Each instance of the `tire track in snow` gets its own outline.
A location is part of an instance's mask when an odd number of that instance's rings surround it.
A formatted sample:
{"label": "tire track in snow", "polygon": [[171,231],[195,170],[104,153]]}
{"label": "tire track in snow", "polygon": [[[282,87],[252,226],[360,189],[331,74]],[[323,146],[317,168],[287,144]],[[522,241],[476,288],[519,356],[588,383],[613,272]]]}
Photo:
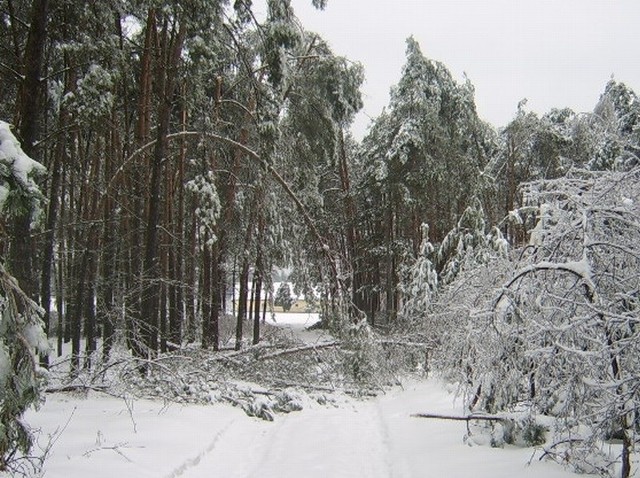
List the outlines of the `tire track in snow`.
{"label": "tire track in snow", "polygon": [[252,448],[256,453],[246,471],[236,475],[245,478],[296,478],[300,477],[315,478],[390,478],[392,469],[382,426],[376,416],[375,404],[370,402],[360,402],[343,408],[312,408],[287,417],[283,420],[277,422],[252,443]]}
{"label": "tire track in snow", "polygon": [[214,450],[220,439],[226,432],[236,421],[235,417],[229,421],[213,438],[211,442],[195,456],[187,459],[180,465],[170,472],[165,478],[178,478],[184,474],[188,470],[198,466],[203,458]]}
{"label": "tire track in snow", "polygon": [[279,438],[279,432],[288,418],[288,415],[276,416],[275,421],[270,423],[268,428],[266,428],[260,436],[259,441],[262,443],[266,443],[266,445],[260,447],[261,449],[260,455],[255,464],[251,467],[249,472],[245,476],[245,478],[250,478],[256,476],[260,476],[263,468],[272,454],[275,440]]}
{"label": "tire track in snow", "polygon": [[405,459],[396,452],[389,427],[384,411],[382,410],[379,398],[376,398],[373,406],[375,409],[375,414],[379,430],[381,435],[382,443],[384,450],[384,461],[386,465],[387,472],[387,476],[391,478],[411,478],[412,474]]}

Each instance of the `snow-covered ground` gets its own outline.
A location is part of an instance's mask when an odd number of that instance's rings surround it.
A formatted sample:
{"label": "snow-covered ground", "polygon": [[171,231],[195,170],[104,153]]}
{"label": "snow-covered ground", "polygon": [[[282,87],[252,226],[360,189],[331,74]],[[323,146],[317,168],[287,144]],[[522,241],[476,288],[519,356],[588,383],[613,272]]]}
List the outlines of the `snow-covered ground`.
{"label": "snow-covered ground", "polygon": [[[410,381],[374,399],[360,400],[340,395],[328,397],[328,404],[322,405],[301,394],[304,410],[288,414],[277,414],[273,422],[249,417],[240,409],[226,404],[202,405],[182,405],[142,400],[128,402],[93,391],[88,397],[60,393],[49,395],[45,405],[37,412],[29,412],[26,418],[32,426],[41,430],[39,444],[44,447],[51,437],[52,446],[46,463],[44,476],[49,478],[110,477],[260,478],[421,477],[542,477],[549,478],[575,476],[555,464],[538,461],[539,452],[529,449],[470,446],[463,441],[466,430],[466,423],[414,418],[411,414],[425,412],[456,414],[461,412],[448,388],[435,378],[423,381]],[[312,317],[305,314],[277,314],[276,324],[298,333]],[[321,341],[325,339],[320,331],[306,332],[306,340]]]}
{"label": "snow-covered ground", "polygon": [[307,330],[319,321],[319,313],[276,313],[272,315],[267,314],[267,323],[288,331],[305,342],[311,344],[333,341],[333,338],[324,330],[319,329]]}

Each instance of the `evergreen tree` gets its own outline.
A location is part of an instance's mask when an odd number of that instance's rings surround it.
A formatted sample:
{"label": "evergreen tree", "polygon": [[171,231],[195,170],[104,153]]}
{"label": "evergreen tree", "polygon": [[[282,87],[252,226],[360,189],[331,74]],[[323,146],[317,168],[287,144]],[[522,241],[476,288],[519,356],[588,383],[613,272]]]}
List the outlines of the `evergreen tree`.
{"label": "evergreen tree", "polygon": [[284,312],[288,312],[291,308],[294,302],[289,284],[286,282],[282,282],[278,288],[274,301],[274,305],[282,307]]}
{"label": "evergreen tree", "polygon": [[607,84],[591,118],[593,154],[589,163],[590,168],[596,170],[630,170],[640,164],[640,100],[632,89],[622,83],[612,80]]}
{"label": "evergreen tree", "polygon": [[421,224],[428,224],[432,242],[440,242],[469,204],[478,188],[478,179],[488,160],[492,146],[491,129],[478,118],[475,108],[472,85],[468,82],[458,84],[443,64],[424,57],[417,42],[410,37],[407,41],[407,58],[399,83],[392,89],[389,109],[377,119],[362,144],[363,179],[360,189],[360,200],[367,215],[361,219],[363,230],[369,231],[367,267],[379,277],[371,278],[378,291],[385,291],[380,298],[387,320],[394,319],[402,300],[398,286],[401,280],[400,271],[418,255],[421,243]]}
{"label": "evergreen tree", "polygon": [[434,253],[434,246],[429,242],[428,225],[424,224],[422,227],[422,242],[419,254],[414,264],[409,271],[409,276],[405,288],[406,301],[403,307],[402,313],[402,317],[408,320],[419,320],[424,318],[438,287],[438,275],[432,260]]}
{"label": "evergreen tree", "polygon": [[[37,357],[33,352],[48,353],[48,344],[42,328],[41,309],[20,287],[17,281],[7,272],[4,265],[0,264],[0,471],[14,471],[16,463],[17,454],[28,455],[32,445],[31,431],[21,420],[23,414],[31,406],[37,406],[40,401],[40,378],[37,373],[38,366]],[[0,121],[0,214],[5,222],[17,214],[28,216],[30,224],[38,215],[41,196],[33,178],[37,174],[42,173],[44,168],[25,155],[7,123]]]}

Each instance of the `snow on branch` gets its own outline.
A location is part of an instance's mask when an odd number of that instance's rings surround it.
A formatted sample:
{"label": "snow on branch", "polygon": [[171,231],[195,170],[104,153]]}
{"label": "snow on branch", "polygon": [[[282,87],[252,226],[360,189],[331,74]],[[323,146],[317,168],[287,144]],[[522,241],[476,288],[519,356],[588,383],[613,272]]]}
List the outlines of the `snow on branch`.
{"label": "snow on branch", "polygon": [[529,274],[536,273],[542,271],[557,271],[566,272],[574,275],[583,280],[586,287],[586,292],[589,302],[594,303],[596,296],[596,287],[591,277],[589,264],[585,257],[581,261],[558,262],[542,261],[535,264],[529,265],[521,269],[503,286],[501,291],[494,303],[494,310],[509,288],[520,279]]}
{"label": "snow on branch", "polygon": [[472,414],[464,416],[458,416],[446,415],[430,413],[418,413],[416,414],[412,414],[411,417],[416,418],[439,419],[444,420],[459,421],[463,421],[467,422],[476,420],[481,421],[506,421],[510,419],[504,417],[495,415],[477,414]]}

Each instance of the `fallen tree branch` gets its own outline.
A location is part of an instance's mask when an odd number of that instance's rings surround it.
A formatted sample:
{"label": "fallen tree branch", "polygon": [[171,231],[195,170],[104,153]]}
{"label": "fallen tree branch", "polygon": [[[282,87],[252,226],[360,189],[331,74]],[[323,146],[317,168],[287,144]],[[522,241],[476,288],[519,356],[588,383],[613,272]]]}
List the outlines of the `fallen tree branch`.
{"label": "fallen tree branch", "polygon": [[556,452],[553,449],[561,445],[572,445],[575,443],[580,443],[584,442],[584,439],[578,438],[569,438],[556,442],[549,446],[544,448],[544,453],[539,457],[539,461],[542,461],[546,456],[556,457],[560,454]]}
{"label": "fallen tree branch", "polygon": [[332,342],[317,344],[308,345],[279,351],[268,354],[259,358],[264,360],[297,353],[311,350],[315,350],[340,346],[342,342],[335,341]]}
{"label": "fallen tree branch", "polygon": [[361,389],[352,389],[341,387],[330,387],[310,384],[298,383],[283,381],[279,380],[273,382],[275,386],[299,388],[334,393],[339,391],[351,395],[364,396],[375,397],[378,395],[374,392]]}
{"label": "fallen tree branch", "polygon": [[[230,138],[210,132],[198,131],[182,131],[166,135],[166,140],[169,141],[178,138],[207,138],[224,143],[241,151],[254,162],[265,169],[280,186],[293,202],[305,223],[318,243],[319,249],[328,261],[333,273],[333,278],[338,286],[340,286],[340,290],[344,290],[344,285],[338,272],[338,269],[328,244],[321,234],[309,212],[303,203],[278,171],[255,151],[245,145]],[[124,171],[125,166],[135,158],[155,145],[156,139],[142,146],[132,153],[129,156],[112,176],[107,186],[108,189],[122,171]]]}
{"label": "fallen tree branch", "polygon": [[402,340],[395,340],[383,339],[378,341],[379,344],[384,345],[406,346],[407,347],[421,347],[427,349],[432,349],[435,345],[421,342],[404,341]]}
{"label": "fallen tree branch", "polygon": [[425,413],[420,413],[416,414],[412,414],[411,417],[420,418],[437,419],[457,421],[463,421],[467,422],[475,420],[486,421],[508,421],[509,419],[504,417],[492,415],[475,415],[475,414],[464,416],[454,416],[437,414]]}
{"label": "fallen tree branch", "polygon": [[71,384],[58,387],[52,387],[45,389],[45,393],[60,393],[64,392],[85,391],[94,391],[107,393],[107,386],[99,386],[79,384]]}

